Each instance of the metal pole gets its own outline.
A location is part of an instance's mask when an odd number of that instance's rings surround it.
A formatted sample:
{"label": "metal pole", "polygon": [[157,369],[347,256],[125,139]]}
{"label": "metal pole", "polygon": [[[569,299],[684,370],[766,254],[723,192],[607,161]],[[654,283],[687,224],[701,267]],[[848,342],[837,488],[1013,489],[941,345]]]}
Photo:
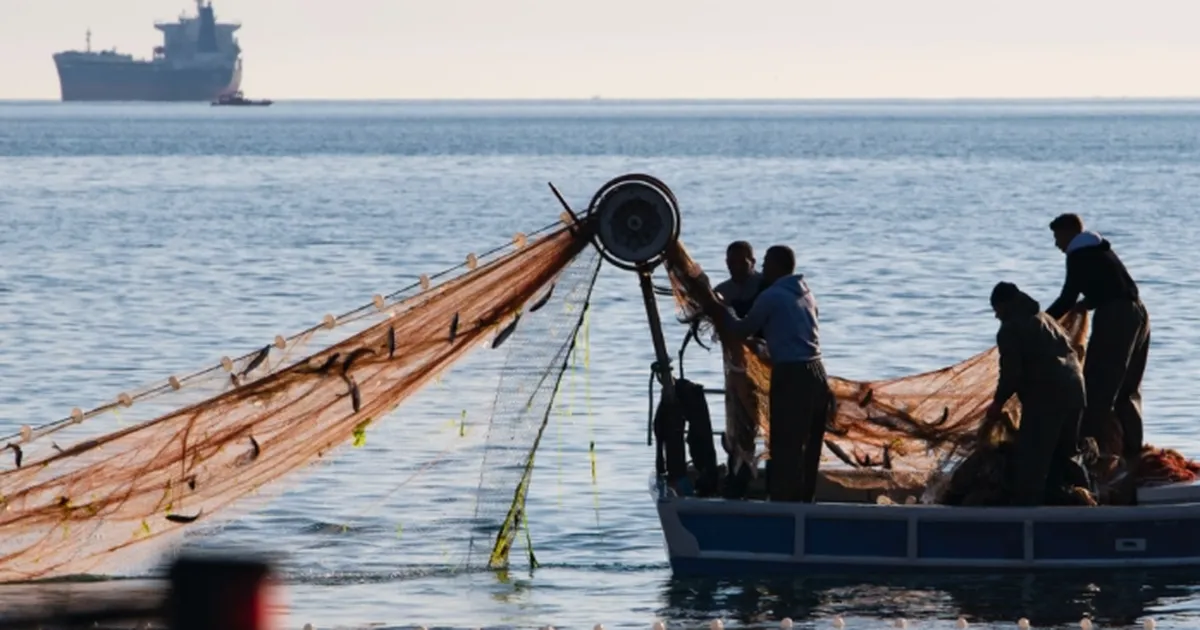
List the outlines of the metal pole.
{"label": "metal pole", "polygon": [[663,397],[669,404],[673,404],[675,400],[674,383],[670,356],[667,349],[655,298],[654,290],[650,270],[642,268],[639,272],[640,284],[656,356],[656,372],[663,390]]}

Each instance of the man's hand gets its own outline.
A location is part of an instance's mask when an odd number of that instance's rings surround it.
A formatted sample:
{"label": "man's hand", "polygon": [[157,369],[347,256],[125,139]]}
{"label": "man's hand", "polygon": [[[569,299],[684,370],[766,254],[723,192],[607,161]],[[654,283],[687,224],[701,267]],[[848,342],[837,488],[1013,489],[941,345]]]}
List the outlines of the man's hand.
{"label": "man's hand", "polygon": [[770,363],[770,355],[765,341],[759,338],[752,338],[747,340],[747,344],[753,353],[764,362]]}
{"label": "man's hand", "polygon": [[727,311],[732,311],[725,303],[722,297],[719,293],[706,291],[702,291],[697,295],[697,299],[704,313],[710,318],[714,320],[719,320],[725,316]]}

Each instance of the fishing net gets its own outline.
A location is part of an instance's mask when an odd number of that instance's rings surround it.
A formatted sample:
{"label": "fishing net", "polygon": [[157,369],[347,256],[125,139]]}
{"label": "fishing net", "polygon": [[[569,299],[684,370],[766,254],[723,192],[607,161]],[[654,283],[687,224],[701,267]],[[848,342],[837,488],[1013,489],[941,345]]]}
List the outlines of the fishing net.
{"label": "fishing net", "polygon": [[[500,376],[482,464],[475,520],[486,527],[482,531],[472,530],[469,563],[486,553],[486,566],[493,568],[504,566],[521,526],[525,524],[525,503],[532,477],[536,454],[550,419],[551,408],[576,346],[576,332],[582,323],[601,260],[597,250],[589,247],[563,271],[541,299],[530,307],[528,321],[521,321],[522,342],[512,346]],[[566,317],[533,317],[535,313],[547,307],[556,296]],[[525,532],[530,566],[537,565],[526,526]],[[499,531],[492,531],[488,525],[500,523]]]}
{"label": "fishing net", "polygon": [[[364,444],[367,432],[425,384],[439,377],[468,352],[482,345],[504,349],[503,375],[492,411],[474,516],[467,512],[467,541],[477,565],[504,566],[522,517],[533,457],[588,302],[600,260],[585,238],[577,236],[569,218],[484,255],[467,257],[464,273],[437,284],[438,274],[341,316],[326,315],[319,325],[201,371],[120,394],[111,402],[38,427],[27,426],[0,441],[11,456],[0,475],[0,581],[15,581],[94,573],[125,566],[190,532],[244,509],[248,495],[268,496],[281,490],[280,477],[329,457],[343,443]],[[413,458],[414,475],[440,463],[425,444],[423,459]],[[414,527],[432,532],[444,524],[413,514]],[[419,443],[415,423],[404,423],[405,439]],[[467,454],[466,460],[479,467],[480,456]],[[416,547],[429,547],[417,536]],[[116,430],[102,430],[115,420]]]}
{"label": "fishing net", "polygon": [[[906,488],[932,501],[949,479],[949,473],[979,449],[994,447],[1003,437],[1004,427],[985,426],[985,414],[993,398],[999,375],[998,350],[994,347],[940,370],[886,380],[856,381],[830,376],[830,382],[838,404],[829,425],[822,461],[832,463],[831,456],[855,473],[824,472],[845,488]],[[769,366],[743,343],[727,342],[721,344],[730,364],[731,404],[740,405],[748,422],[727,424],[727,431],[755,431],[769,442]],[[666,255],[667,271],[682,320],[693,325],[696,336],[714,332],[718,338],[722,333],[696,297],[710,290],[708,279],[681,243],[677,243]],[[1146,481],[1171,482],[1195,480],[1197,468],[1172,451],[1148,449],[1138,467]],[[1083,314],[1069,314],[1060,321],[1081,358],[1086,351],[1087,319]],[[1020,402],[1015,396],[1004,406],[1012,429],[1020,423]],[[740,436],[727,437],[727,442],[739,443]]]}

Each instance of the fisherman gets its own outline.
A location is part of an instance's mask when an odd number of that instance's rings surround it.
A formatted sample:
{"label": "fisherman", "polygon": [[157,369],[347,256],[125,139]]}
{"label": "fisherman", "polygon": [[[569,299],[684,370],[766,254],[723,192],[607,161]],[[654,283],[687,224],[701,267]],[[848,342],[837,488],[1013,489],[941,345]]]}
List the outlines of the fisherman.
{"label": "fisherman", "polygon": [[[1143,444],[1143,424],[1141,404],[1141,383],[1146,365],[1150,340],[1150,325],[1147,311],[1139,296],[1138,288],[1109,242],[1094,231],[1086,231],[1080,216],[1073,214],[1061,214],[1050,223],[1057,247],[1066,254],[1066,276],[1061,295],[1045,312],[1058,320],[1069,312],[1094,310],[1091,335],[1086,351],[1083,370],[1086,384],[1087,401],[1080,432],[1082,438],[1093,437],[1103,454],[1121,454],[1128,471],[1134,471],[1140,458]],[[1115,438],[1112,423],[1114,417],[1123,437],[1119,443]]]}
{"label": "fisherman", "polygon": [[742,239],[729,244],[726,251],[726,265],[731,278],[717,285],[714,289],[721,297],[724,302],[733,309],[738,317],[745,317],[749,311],[750,307],[762,288],[762,275],[755,270],[755,261],[752,245]]}
{"label": "fisherman", "polygon": [[[724,359],[726,427],[722,445],[728,455],[727,474],[724,496],[729,499],[743,498],[757,470],[755,454],[758,425],[749,400],[750,393],[746,379],[744,358],[747,348],[743,346],[738,348],[724,348]],[[745,317],[761,289],[762,275],[756,271],[753,248],[748,241],[738,240],[729,244],[726,251],[726,265],[731,277],[715,287],[715,291],[723,302],[733,309],[737,317]]]}
{"label": "fisherman", "polygon": [[817,475],[826,426],[834,400],[822,362],[819,346],[817,303],[802,274],[795,274],[795,256],[791,247],[776,245],[767,249],[762,271],[764,290],[759,294],[744,319],[719,303],[707,305],[716,310],[734,339],[743,340],[760,331],[764,337],[772,366],[770,389],[770,471],[768,493],[771,501],[812,502],[815,494]]}
{"label": "fisherman", "polygon": [[1054,319],[1040,311],[1040,305],[1011,282],[999,282],[992,290],[990,301],[996,317],[1001,323],[997,336],[997,346],[1000,356],[1000,375],[993,402],[987,412],[988,419],[993,422],[1001,420],[1005,403],[1015,394],[1021,402],[1021,415],[1014,461],[1016,472],[1012,500],[1014,505],[1033,506],[1045,504],[1048,486],[1059,487],[1082,474],[1073,460],[1079,453],[1079,426],[1086,400],[1082,369],[1066,333]]}

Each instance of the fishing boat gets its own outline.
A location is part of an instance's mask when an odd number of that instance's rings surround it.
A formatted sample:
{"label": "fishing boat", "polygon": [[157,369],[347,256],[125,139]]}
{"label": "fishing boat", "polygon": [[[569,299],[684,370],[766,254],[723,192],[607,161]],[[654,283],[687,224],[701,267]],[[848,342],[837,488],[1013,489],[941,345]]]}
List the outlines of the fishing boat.
{"label": "fishing boat", "polygon": [[260,99],[258,100],[245,98],[241,90],[233,93],[220,95],[216,100],[212,101],[212,106],[270,106],[274,101],[267,99]]}
{"label": "fishing boat", "polygon": [[[656,492],[657,507],[673,572],[684,575],[726,575],[742,573],[787,574],[938,570],[994,572],[1000,570],[1163,568],[1200,567],[1200,487],[1193,483],[1140,489],[1138,506],[1052,507],[1017,508],[999,507],[958,507],[922,504],[881,504],[818,492],[817,502],[810,504],[671,496],[666,490]],[[825,474],[826,486],[836,485],[835,476]]]}
{"label": "fishing boat", "polygon": [[[971,572],[1200,567],[1200,484],[1189,482],[1138,488],[1136,505],[1013,507],[963,507],[930,503],[928,484],[885,480],[891,471],[830,467],[822,471],[814,504],[771,502],[753,497],[727,500],[712,492],[704,498],[667,484],[661,463],[651,484],[672,570],[678,575],[793,574],[944,571]],[[664,400],[673,400],[679,380],[673,373],[650,278],[679,236],[680,214],[675,196],[662,182],[648,176],[632,175],[613,180],[597,193],[588,212],[598,220],[594,242],[608,261],[639,276],[656,362],[653,368]],[[687,442],[693,461],[688,470],[690,486],[698,486],[716,458],[692,433],[712,432],[706,420],[690,427]],[[684,451],[682,427],[674,432],[656,431],[660,449]]]}

